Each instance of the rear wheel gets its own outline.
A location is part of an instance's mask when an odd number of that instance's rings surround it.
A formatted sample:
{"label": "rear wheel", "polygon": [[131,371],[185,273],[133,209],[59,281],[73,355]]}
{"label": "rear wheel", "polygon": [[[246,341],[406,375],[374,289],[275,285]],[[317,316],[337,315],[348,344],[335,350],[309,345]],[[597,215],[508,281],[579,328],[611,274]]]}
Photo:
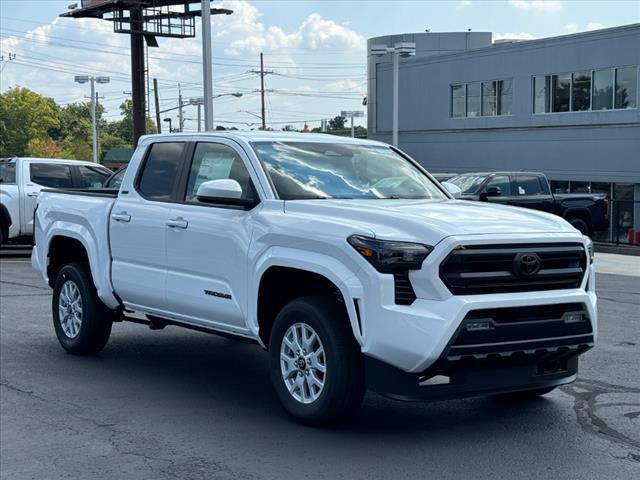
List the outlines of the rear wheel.
{"label": "rear wheel", "polygon": [[570,224],[584,235],[591,236],[589,227],[585,221],[581,219],[578,218],[574,218],[569,220]]}
{"label": "rear wheel", "polygon": [[276,317],[269,343],[270,369],[273,386],[282,404],[288,413],[301,422],[316,425],[333,424],[346,418],[357,410],[361,403],[365,392],[365,380],[362,356],[351,332],[349,321],[342,307],[331,297],[307,297],[291,301]]}
{"label": "rear wheel", "polygon": [[54,286],[52,305],[54,327],[59,341],[63,348],[72,354],[87,355],[98,353],[105,346],[110,336],[114,314],[98,298],[89,267],[86,263],[77,262],[67,265],[60,270]]}

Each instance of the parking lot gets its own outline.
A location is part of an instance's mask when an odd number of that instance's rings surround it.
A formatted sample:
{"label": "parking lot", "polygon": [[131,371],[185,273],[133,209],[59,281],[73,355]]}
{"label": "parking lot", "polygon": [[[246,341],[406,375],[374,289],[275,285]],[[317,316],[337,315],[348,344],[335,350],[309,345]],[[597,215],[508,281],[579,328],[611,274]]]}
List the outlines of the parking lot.
{"label": "parking lot", "polygon": [[[640,477],[640,277],[606,273],[597,275],[600,317],[598,345],[583,357],[578,381],[542,398],[519,403],[496,398],[478,398],[426,404],[397,402],[369,393],[360,414],[348,426],[335,430],[311,429],[293,423],[281,409],[270,386],[265,353],[255,346],[171,327],[154,332],[139,324],[116,324],[109,344],[98,357],[81,358],[66,354],[57,343],[51,321],[49,288],[38,278],[25,259],[3,259],[0,264],[1,475],[5,479],[110,478],[134,479],[319,478],[468,478],[629,479]],[[624,262],[613,270],[624,272]]]}

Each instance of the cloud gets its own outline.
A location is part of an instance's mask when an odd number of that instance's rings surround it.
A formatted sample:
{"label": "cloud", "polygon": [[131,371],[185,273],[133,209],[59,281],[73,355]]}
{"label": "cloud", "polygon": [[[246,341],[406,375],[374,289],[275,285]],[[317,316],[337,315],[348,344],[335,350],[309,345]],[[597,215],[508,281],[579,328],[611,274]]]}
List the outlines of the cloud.
{"label": "cloud", "polygon": [[559,12],[562,8],[562,2],[558,0],[509,0],[508,3],[510,5],[521,10],[527,11],[544,12],[550,13],[551,12]]}
{"label": "cloud", "polygon": [[538,38],[530,33],[521,32],[519,33],[498,33],[493,35],[493,41],[508,40],[533,40]]}
{"label": "cloud", "polygon": [[215,25],[215,38],[228,44],[225,53],[229,55],[236,56],[247,53],[256,54],[263,50],[276,51],[282,49],[301,48],[314,50],[329,49],[336,49],[352,51],[364,51],[366,43],[365,39],[347,26],[324,18],[319,13],[311,13],[296,30],[287,33],[282,28],[275,26],[265,26],[260,20],[261,14],[255,6],[244,0],[227,0],[220,3],[220,7],[232,9],[235,14],[219,19]]}
{"label": "cloud", "polygon": [[472,5],[472,1],[470,0],[460,0],[456,6],[456,9],[463,9],[471,6]]}
{"label": "cloud", "polygon": [[564,31],[569,34],[577,33],[581,32],[590,31],[606,28],[606,26],[598,22],[590,22],[583,26],[576,23],[569,23],[564,26]]}

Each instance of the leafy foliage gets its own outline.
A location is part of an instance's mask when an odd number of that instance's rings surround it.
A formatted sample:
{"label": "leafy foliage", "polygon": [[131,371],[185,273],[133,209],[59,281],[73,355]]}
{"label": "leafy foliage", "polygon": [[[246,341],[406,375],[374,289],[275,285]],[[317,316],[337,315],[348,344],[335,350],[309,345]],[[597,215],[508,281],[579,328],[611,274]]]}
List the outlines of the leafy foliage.
{"label": "leafy foliage", "polygon": [[[0,157],[29,155],[39,157],[80,159],[89,160],[92,156],[92,132],[91,103],[87,102],[58,106],[54,101],[26,88],[17,87],[0,94]],[[131,100],[127,100],[120,107],[123,118],[109,123],[103,119],[104,107],[98,102],[96,109],[99,137],[99,157],[102,158],[106,152],[115,147],[132,147],[133,133],[133,109]],[[155,124],[147,118],[147,133],[156,133]]]}

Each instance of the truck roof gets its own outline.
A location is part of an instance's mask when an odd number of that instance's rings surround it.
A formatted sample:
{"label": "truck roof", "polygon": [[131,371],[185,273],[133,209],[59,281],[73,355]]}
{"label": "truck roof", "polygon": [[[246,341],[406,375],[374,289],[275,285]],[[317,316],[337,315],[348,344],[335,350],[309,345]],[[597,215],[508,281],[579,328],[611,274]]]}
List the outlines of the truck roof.
{"label": "truck roof", "polygon": [[347,144],[369,145],[388,146],[385,143],[366,139],[362,139],[338,136],[329,134],[317,133],[286,132],[282,131],[254,131],[226,130],[212,132],[159,134],[147,135],[140,138],[139,145],[151,141],[181,138],[223,138],[232,139],[246,143],[262,141],[273,141],[338,143]]}
{"label": "truck roof", "polygon": [[6,158],[0,158],[0,162],[5,163],[11,163],[15,162],[19,160],[24,160],[41,162],[64,163],[74,164],[91,165],[98,165],[93,162],[84,160],[65,159],[49,158],[27,157],[10,157]]}

